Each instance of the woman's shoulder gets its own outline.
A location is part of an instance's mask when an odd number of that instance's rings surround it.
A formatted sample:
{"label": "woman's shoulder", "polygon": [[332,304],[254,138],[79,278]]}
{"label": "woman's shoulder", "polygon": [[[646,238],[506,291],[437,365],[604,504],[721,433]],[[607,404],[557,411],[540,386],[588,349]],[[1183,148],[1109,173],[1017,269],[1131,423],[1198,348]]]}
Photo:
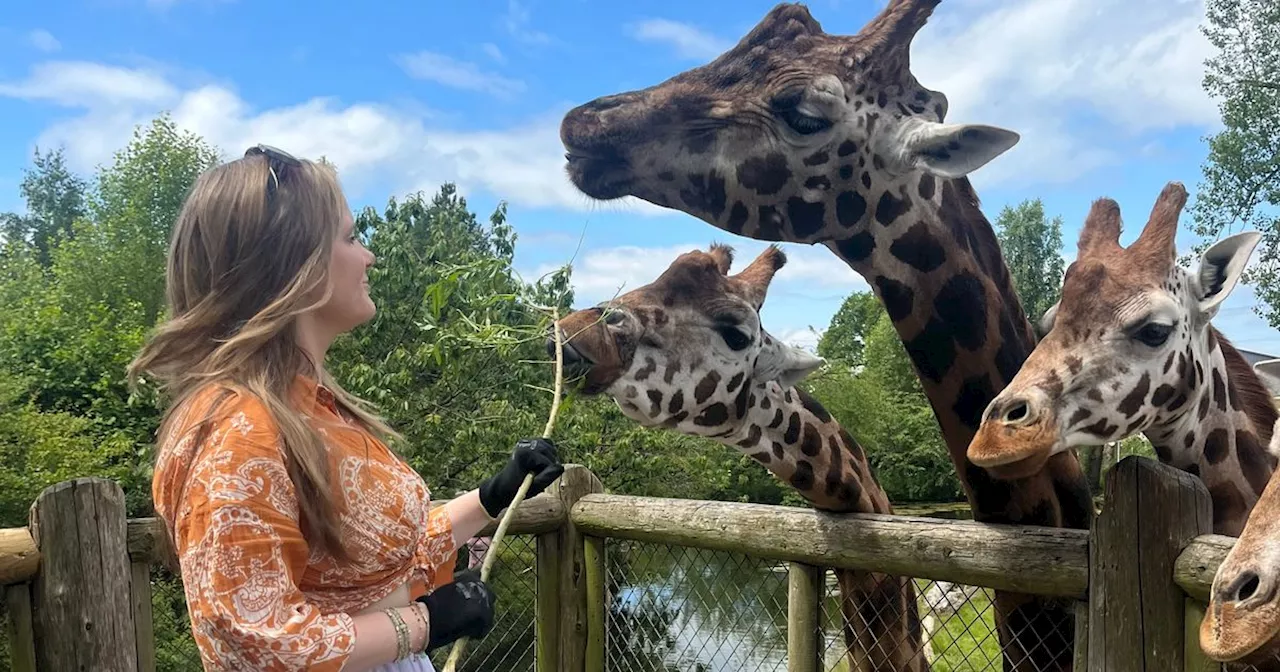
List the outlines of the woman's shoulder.
{"label": "woman's shoulder", "polygon": [[268,407],[258,396],[245,387],[232,381],[212,381],[193,391],[175,406],[166,439],[162,443],[175,446],[215,435],[234,435],[254,444],[275,445],[278,434],[277,426]]}

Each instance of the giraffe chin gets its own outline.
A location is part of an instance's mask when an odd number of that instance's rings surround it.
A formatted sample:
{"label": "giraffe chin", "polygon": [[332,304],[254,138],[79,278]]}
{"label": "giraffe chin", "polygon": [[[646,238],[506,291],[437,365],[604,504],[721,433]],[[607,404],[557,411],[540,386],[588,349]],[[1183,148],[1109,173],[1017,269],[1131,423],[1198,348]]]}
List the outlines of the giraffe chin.
{"label": "giraffe chin", "polygon": [[972,440],[967,453],[968,459],[975,465],[983,468],[998,480],[1015,480],[1031,477],[1042,471],[1053,454],[1056,438],[1043,430],[1044,424],[1037,428],[1022,427],[1010,428],[984,424]]}
{"label": "giraffe chin", "polygon": [[615,200],[631,195],[633,182],[630,169],[626,161],[620,158],[588,156],[570,152],[566,154],[566,170],[573,185],[589,197],[598,200]]}
{"label": "giraffe chin", "polygon": [[1273,657],[1280,652],[1280,603],[1273,601],[1259,608],[1241,609],[1231,604],[1210,607],[1201,623],[1200,630],[1200,645],[1205,654],[1215,661],[1251,665],[1259,665],[1274,662]]}

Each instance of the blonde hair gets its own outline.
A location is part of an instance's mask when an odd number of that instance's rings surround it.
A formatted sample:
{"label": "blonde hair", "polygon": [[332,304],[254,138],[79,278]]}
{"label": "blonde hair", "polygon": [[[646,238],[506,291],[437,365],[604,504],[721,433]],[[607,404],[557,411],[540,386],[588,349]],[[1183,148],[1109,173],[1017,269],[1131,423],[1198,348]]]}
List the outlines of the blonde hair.
{"label": "blonde hair", "polygon": [[[297,492],[302,531],[310,543],[339,559],[349,559],[340,539],[339,508],[324,440],[303,416],[292,393],[298,375],[309,375],[333,392],[338,407],[373,434],[385,437],[398,436],[361,400],[348,393],[312,362],[296,341],[296,318],[324,304],[330,296],[327,269],[343,211],[349,208],[332,168],[324,164],[301,160],[284,161],[259,154],[225,163],[200,175],[187,196],[172,231],[166,271],[168,319],[157,328],[127,371],[132,385],[144,374],[155,380],[170,403],[161,422],[157,458],[168,444],[181,408],[211,386],[248,391],[262,402],[278,427],[289,475]],[[208,432],[224,396],[209,405],[195,425],[197,444]]]}

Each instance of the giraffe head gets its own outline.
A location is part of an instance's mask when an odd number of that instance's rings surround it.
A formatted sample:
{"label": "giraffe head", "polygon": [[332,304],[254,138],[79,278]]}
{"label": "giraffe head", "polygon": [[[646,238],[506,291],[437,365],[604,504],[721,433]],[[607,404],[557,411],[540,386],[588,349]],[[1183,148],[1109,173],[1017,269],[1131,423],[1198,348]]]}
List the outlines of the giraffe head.
{"label": "giraffe head", "polygon": [[1178,218],[1188,194],[1180,183],[1168,183],[1160,195],[1139,238],[1125,249],[1118,244],[1122,221],[1117,203],[1109,199],[1095,200],[1079,236],[1077,260],[1066,271],[1060,301],[1046,312],[1039,327],[1045,335],[1010,383],[989,403],[967,457],[999,478],[1018,478],[1037,471],[1051,455],[1074,447],[1112,441],[1165,425],[1194,409],[1193,394],[1208,383],[1208,353],[1214,345],[1209,321],[1235,286],[1260,235],[1250,232],[1228,237],[1207,249],[1194,273],[1177,267],[1175,241]]}
{"label": "giraffe head", "polygon": [[872,214],[886,226],[908,210],[911,200],[935,198],[934,176],[958,177],[972,172],[1017,143],[1018,134],[991,126],[942,123],[949,105],[944,94],[921,87],[909,69],[910,42],[940,0],[894,0],[856,36],[827,35],[801,4],[779,4],[734,47],[711,62],[645,89],[602,97],[570,110],[561,123],[570,180],[589,197],[605,200],[631,196],[688,213],[725,230],[758,239],[806,242],[847,238],[865,228]]}
{"label": "giraffe head", "polygon": [[717,436],[734,429],[746,414],[749,391],[756,385],[772,381],[789,388],[821,365],[823,360],[771,337],[760,324],[759,312],[772,277],[785,262],[783,251],[771,246],[737,275],[728,275],[733,256],[729,247],[714,245],[707,251],[690,251],[677,258],[656,280],[593,308],[576,311],[562,318],[557,325],[566,340],[563,357],[584,378],[583,393],[611,395],[626,416],[645,426],[665,426],[692,435]]}
{"label": "giraffe head", "polygon": [[[1261,663],[1280,651],[1280,474],[1276,470],[1253,509],[1243,530],[1217,571],[1211,589],[1208,607],[1200,628],[1201,649],[1210,657],[1221,662]],[[1254,369],[1272,376],[1280,376],[1280,360],[1273,359],[1256,364]],[[1280,456],[1280,419],[1273,426],[1270,453]]]}

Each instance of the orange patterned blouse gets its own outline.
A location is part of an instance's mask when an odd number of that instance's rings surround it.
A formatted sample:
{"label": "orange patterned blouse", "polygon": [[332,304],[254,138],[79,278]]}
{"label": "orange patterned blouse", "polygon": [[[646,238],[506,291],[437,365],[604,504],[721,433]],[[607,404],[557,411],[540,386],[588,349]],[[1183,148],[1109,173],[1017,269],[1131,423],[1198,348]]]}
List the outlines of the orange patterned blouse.
{"label": "orange patterned blouse", "polygon": [[[341,534],[352,560],[345,565],[310,547],[300,532],[298,506],[274,423],[265,407],[253,394],[227,386],[211,386],[187,404],[160,448],[152,484],[155,510],[171,532],[180,564],[193,633],[206,670],[342,670],[355,642],[352,615],[408,582],[415,598],[452,579],[455,546],[451,522],[443,506],[432,510],[429,491],[423,479],[376,438],[342,418],[329,391],[308,378],[298,378],[296,397],[319,432],[326,438],[341,508]],[[217,405],[204,442],[193,445],[199,421],[213,404]]]}

